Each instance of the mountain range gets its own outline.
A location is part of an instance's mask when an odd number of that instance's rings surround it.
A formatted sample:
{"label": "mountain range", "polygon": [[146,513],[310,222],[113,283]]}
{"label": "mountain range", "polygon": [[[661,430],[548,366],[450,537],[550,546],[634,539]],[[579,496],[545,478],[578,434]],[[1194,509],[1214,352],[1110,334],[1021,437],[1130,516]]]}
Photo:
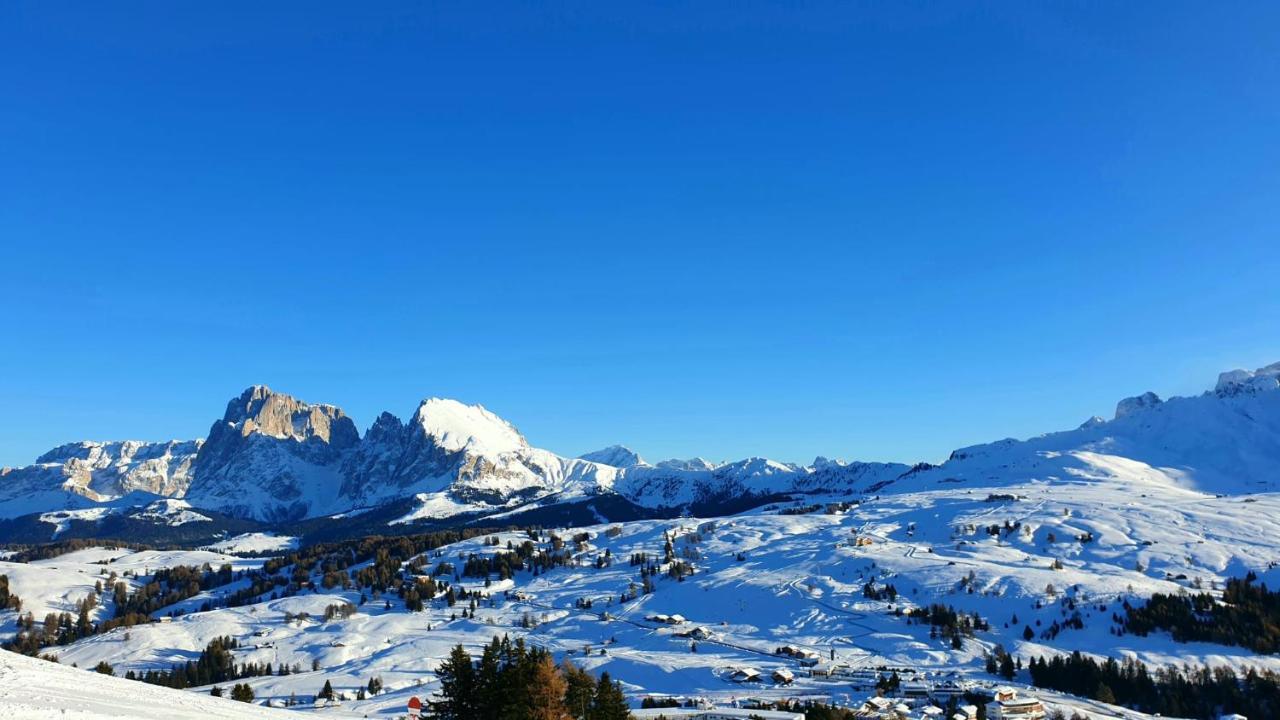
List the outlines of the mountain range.
{"label": "mountain range", "polygon": [[35,527],[56,535],[70,530],[91,534],[108,518],[147,523],[171,529],[208,520],[206,531],[215,532],[232,522],[238,527],[350,521],[359,517],[382,528],[469,521],[506,522],[573,507],[595,521],[687,513],[723,514],[797,495],[850,496],[973,482],[1072,482],[1104,475],[1143,473],[1189,489],[1228,494],[1273,491],[1280,478],[1280,362],[1257,370],[1223,372],[1213,389],[1198,396],[1163,400],[1149,392],[1119,402],[1113,419],[1091,418],[1076,429],[1020,440],[1008,439],[955,451],[943,465],[847,462],[818,458],[807,467],[758,457],[718,464],[700,458],[649,463],[627,447],[614,446],[571,459],[530,445],[515,427],[483,407],[440,398],[424,399],[407,421],[383,412],[362,435],[352,419],[336,406],[309,403],[256,384],[231,400],[204,440],[160,442],[76,442],[53,449],[26,467],[0,469],[0,535],[26,535]]}

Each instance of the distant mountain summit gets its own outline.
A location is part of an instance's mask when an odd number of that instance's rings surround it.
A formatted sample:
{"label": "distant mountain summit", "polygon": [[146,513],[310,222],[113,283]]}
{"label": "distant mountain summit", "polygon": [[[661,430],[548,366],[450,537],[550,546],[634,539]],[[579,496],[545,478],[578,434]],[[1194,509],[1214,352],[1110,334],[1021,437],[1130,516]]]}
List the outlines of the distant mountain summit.
{"label": "distant mountain summit", "polygon": [[338,406],[305,402],[261,385],[252,386],[230,401],[204,441],[72,443],[43,454],[32,466],[0,471],[0,518],[59,512],[62,519],[93,517],[92,508],[110,504],[116,517],[144,518],[157,512],[124,512],[164,498],[182,499],[190,512],[271,525],[325,517],[374,516],[384,523],[514,517],[584,505],[596,520],[610,513],[657,514],[729,512],[793,494],[860,495],[969,483],[1074,482],[1121,477],[1213,493],[1270,491],[1280,488],[1280,367],[1279,363],[1255,370],[1223,372],[1213,390],[1196,397],[1163,399],[1150,392],[1120,401],[1112,421],[1094,417],[1075,429],[1020,441],[1011,439],[959,449],[943,465],[847,462],[818,457],[808,467],[758,457],[718,464],[698,458],[650,463],[625,446],[616,445],[572,459],[530,445],[513,425],[482,406],[438,398],[424,399],[406,421],[384,411],[363,434]]}
{"label": "distant mountain summit", "polygon": [[54,509],[73,509],[113,501],[135,492],[180,497],[185,494],[191,481],[194,462],[203,440],[157,442],[79,442],[62,445],[40,456],[32,466],[0,469],[0,517],[11,517]]}
{"label": "distant mountain summit", "polygon": [[914,475],[902,486],[927,487],[932,484],[978,481],[1012,484],[1032,480],[1066,483],[1106,479],[1130,480],[1135,488],[1148,481],[1209,494],[1233,494],[1280,491],[1280,362],[1254,371],[1237,370],[1221,374],[1214,389],[1197,396],[1162,399],[1150,391],[1118,402],[1114,419],[1092,418],[1074,430],[1047,434],[1021,441],[1010,439],[959,449],[941,466]]}
{"label": "distant mountain summit", "polygon": [[579,459],[621,468],[640,466],[648,464],[642,457],[632,450],[622,445],[613,445],[602,449],[581,455]]}

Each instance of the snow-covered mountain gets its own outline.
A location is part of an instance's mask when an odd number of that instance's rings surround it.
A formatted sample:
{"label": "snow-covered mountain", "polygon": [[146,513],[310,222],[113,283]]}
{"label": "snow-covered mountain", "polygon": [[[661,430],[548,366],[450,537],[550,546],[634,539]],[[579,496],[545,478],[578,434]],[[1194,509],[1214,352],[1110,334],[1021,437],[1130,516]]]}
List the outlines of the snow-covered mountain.
{"label": "snow-covered mountain", "polygon": [[229,403],[222,420],[214,424],[194,463],[195,476],[186,494],[187,501],[197,506],[221,511],[233,516],[269,520],[295,519],[342,508],[335,491],[342,483],[340,467],[346,455],[360,444],[360,435],[354,423],[339,409],[330,405],[311,405],[260,385],[251,387]]}
{"label": "snow-covered mountain", "polygon": [[268,523],[360,513],[382,507],[397,507],[392,522],[503,515],[609,498],[640,510],[670,513],[692,509],[705,514],[744,508],[786,494],[910,492],[957,485],[1079,482],[1093,478],[1150,478],[1187,489],[1226,494],[1275,490],[1280,481],[1280,367],[1280,363],[1256,370],[1223,372],[1213,390],[1199,396],[1162,400],[1151,392],[1120,401],[1112,421],[1093,417],[1076,429],[1020,440],[1008,439],[958,450],[941,466],[833,461],[819,457],[808,467],[759,458],[717,464],[699,458],[650,463],[620,444],[573,459],[531,446],[513,425],[481,406],[436,397],[422,401],[407,421],[383,412],[362,437],[353,421],[336,406],[310,403],[255,385],[231,401],[205,441],[158,443],[80,443],[59,447],[28,468],[6,469],[0,493],[0,517],[77,510],[128,501],[129,492],[184,499],[194,509]]}
{"label": "snow-covered mountain", "polygon": [[[8,485],[9,500],[0,509],[8,517],[31,513],[88,509],[138,489],[234,517],[274,523],[363,511],[393,503],[408,503],[407,511],[396,518],[401,522],[513,511],[572,503],[610,495],[648,509],[671,509],[732,498],[735,502],[799,491],[852,489],[855,484],[888,481],[905,471],[907,466],[828,463],[825,459],[811,469],[758,458],[716,465],[701,459],[650,464],[625,447],[615,446],[577,459],[532,447],[514,426],[483,407],[440,398],[422,400],[408,422],[383,412],[362,437],[351,419],[335,406],[308,403],[258,384],[230,401],[222,418],[212,425],[207,441],[149,446],[137,443],[68,445],[42,458],[39,465],[8,471],[23,482]],[[110,478],[89,474],[82,466],[115,468]],[[116,458],[160,458],[136,468]],[[117,478],[141,476],[146,468],[150,482],[129,484]],[[113,455],[103,448],[124,448]],[[156,474],[172,467],[170,477]]]}
{"label": "snow-covered mountain", "polygon": [[579,456],[580,459],[621,468],[644,465],[648,464],[639,454],[629,448],[622,445],[613,445],[608,447]]}
{"label": "snow-covered mountain", "polygon": [[945,464],[913,473],[894,484],[897,491],[923,489],[954,483],[1015,484],[1031,480],[1055,483],[1073,483],[1102,478],[1129,478],[1135,481],[1149,480],[1199,492],[1232,495],[1280,490],[1280,362],[1255,371],[1237,370],[1221,374],[1214,389],[1193,397],[1175,397],[1164,401],[1151,392],[1119,401],[1112,421],[1092,418],[1073,430],[1048,434],[1021,441],[1010,439],[955,450]]}
{"label": "snow-covered mountain", "polygon": [[177,497],[184,496],[191,481],[194,462],[203,440],[148,443],[135,441],[115,442],[79,442],[62,445],[42,455],[30,466],[0,469],[0,516],[11,517],[34,512],[85,507],[115,500],[134,492]]}

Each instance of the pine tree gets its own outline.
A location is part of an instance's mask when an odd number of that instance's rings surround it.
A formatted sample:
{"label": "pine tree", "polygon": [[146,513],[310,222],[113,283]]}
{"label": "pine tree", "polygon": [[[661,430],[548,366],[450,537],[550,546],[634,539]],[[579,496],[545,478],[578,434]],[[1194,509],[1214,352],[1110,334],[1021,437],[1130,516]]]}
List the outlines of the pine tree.
{"label": "pine tree", "polygon": [[332,700],[334,697],[334,692],[330,680],[326,679],[322,689],[316,697],[319,699]]}
{"label": "pine tree", "polygon": [[234,685],[231,694],[231,699],[237,701],[248,703],[254,702],[254,694],[251,687],[246,683],[239,683]]}
{"label": "pine tree", "polygon": [[626,720],[631,717],[625,697],[622,692],[621,685],[611,679],[608,673],[604,671],[597,682],[590,720]]}
{"label": "pine tree", "polygon": [[471,658],[464,648],[459,644],[451,652],[449,657],[439,667],[436,672],[441,687],[438,693],[442,700],[430,702],[432,716],[440,720],[467,720],[476,716],[476,680]]}
{"label": "pine tree", "polygon": [[590,674],[566,660],[561,667],[561,672],[566,682],[565,704],[572,716],[577,720],[587,720],[590,716],[596,689],[596,681]]}
{"label": "pine tree", "polygon": [[1015,666],[1012,657],[1006,653],[1002,658],[1000,663],[999,674],[1007,679],[1012,679],[1016,672]]}
{"label": "pine tree", "polygon": [[502,645],[496,635],[482,652],[476,674],[477,713],[480,718],[497,718],[504,703],[504,698],[501,661]]}
{"label": "pine tree", "polygon": [[1109,686],[1104,683],[1100,683],[1092,696],[1097,700],[1109,704],[1114,704],[1117,702],[1113,692]]}

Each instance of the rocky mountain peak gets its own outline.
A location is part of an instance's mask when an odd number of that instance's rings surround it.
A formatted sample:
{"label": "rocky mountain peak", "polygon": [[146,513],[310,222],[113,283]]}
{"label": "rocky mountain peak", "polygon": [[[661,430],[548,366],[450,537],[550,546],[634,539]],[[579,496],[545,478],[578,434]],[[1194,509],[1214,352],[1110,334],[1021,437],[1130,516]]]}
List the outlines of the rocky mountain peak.
{"label": "rocky mountain peak", "polygon": [[305,441],[315,438],[339,448],[351,447],[359,442],[359,433],[354,423],[341,409],[329,404],[310,404],[300,401],[289,395],[275,392],[265,385],[253,385],[228,404],[223,422],[237,429],[241,437],[256,433],[279,439]]}
{"label": "rocky mountain peak", "polygon": [[1118,419],[1132,414],[1162,404],[1161,398],[1153,392],[1149,391],[1140,395],[1123,399],[1117,405],[1115,414],[1115,418]]}
{"label": "rocky mountain peak", "polygon": [[1221,373],[1214,391],[1219,395],[1228,396],[1249,393],[1264,392],[1280,388],[1280,361],[1253,371],[1240,369]]}

